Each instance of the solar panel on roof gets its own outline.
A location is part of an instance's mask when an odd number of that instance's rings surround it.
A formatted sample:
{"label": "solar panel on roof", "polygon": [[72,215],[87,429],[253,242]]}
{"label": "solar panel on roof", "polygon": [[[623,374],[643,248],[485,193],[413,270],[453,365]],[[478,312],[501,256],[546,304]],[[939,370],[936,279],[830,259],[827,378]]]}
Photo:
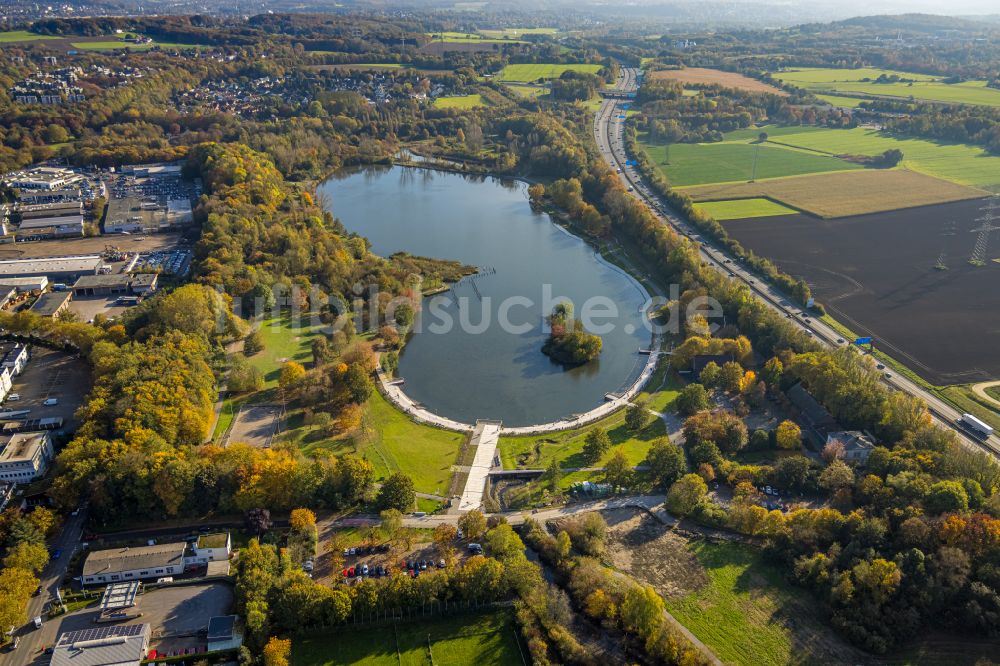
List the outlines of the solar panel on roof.
{"label": "solar panel on roof", "polygon": [[97,640],[118,637],[129,637],[142,635],[144,625],[140,624],[128,625],[109,626],[90,628],[65,633],[60,636],[59,645],[65,645],[85,641]]}

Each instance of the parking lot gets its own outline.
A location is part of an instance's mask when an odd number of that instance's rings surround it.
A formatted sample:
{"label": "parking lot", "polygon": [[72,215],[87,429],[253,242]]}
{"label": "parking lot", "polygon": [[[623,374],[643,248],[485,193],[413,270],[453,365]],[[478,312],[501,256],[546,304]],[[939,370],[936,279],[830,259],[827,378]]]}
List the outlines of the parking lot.
{"label": "parking lot", "polygon": [[[31,358],[21,375],[15,378],[12,390],[3,406],[7,410],[30,410],[27,418],[63,417],[65,431],[74,429],[74,414],[89,390],[89,374],[87,366],[83,361],[63,352],[36,346],[31,348]],[[54,405],[43,405],[47,399],[55,399],[59,402]],[[18,400],[9,399],[15,394],[20,395]]]}
{"label": "parking lot", "polygon": [[59,239],[29,243],[23,243],[0,245],[0,260],[36,258],[77,255],[102,254],[108,246],[115,246],[127,252],[151,252],[168,250],[177,246],[182,235],[178,233],[159,233],[146,236],[124,235],[117,234],[94,237]]}
{"label": "parking lot", "polygon": [[[206,644],[204,632],[211,617],[230,614],[233,604],[233,591],[230,585],[222,583],[168,586],[142,593],[139,597],[139,608],[141,616],[120,624],[150,624],[152,633],[151,649],[166,652],[198,647]],[[92,606],[45,622],[41,630],[41,645],[48,646],[53,645],[60,634],[64,632],[93,628],[100,611]]]}
{"label": "parking lot", "polygon": [[104,297],[75,297],[70,303],[68,309],[74,313],[80,322],[92,322],[99,313],[111,318],[119,317],[128,307],[119,304],[119,295]]}

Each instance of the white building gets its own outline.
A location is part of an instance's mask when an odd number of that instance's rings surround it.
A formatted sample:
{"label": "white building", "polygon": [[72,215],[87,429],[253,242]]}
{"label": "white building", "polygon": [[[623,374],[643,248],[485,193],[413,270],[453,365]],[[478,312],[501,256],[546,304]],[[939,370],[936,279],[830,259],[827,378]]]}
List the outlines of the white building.
{"label": "white building", "polygon": [[4,400],[12,389],[13,377],[9,368],[7,367],[0,366],[0,400]]}
{"label": "white building", "polygon": [[30,359],[28,348],[24,343],[0,343],[0,366],[8,368],[13,376],[17,376],[21,374]]}
{"label": "white building", "polygon": [[83,179],[81,175],[69,169],[54,167],[36,167],[31,169],[14,173],[5,180],[9,186],[16,189],[33,190],[61,190]]}
{"label": "white building", "polygon": [[146,546],[95,551],[90,553],[85,560],[81,580],[84,585],[105,584],[122,581],[138,580],[178,575],[184,572],[186,543],[180,542]]}
{"label": "white building", "polygon": [[189,563],[193,563],[202,564],[214,561],[225,561],[229,559],[231,551],[231,537],[229,533],[202,534],[198,539],[194,547],[194,556],[187,558]]}
{"label": "white building", "polygon": [[0,481],[8,481],[16,483],[29,483],[35,479],[44,475],[54,457],[54,449],[51,438],[47,432],[16,433],[8,438],[0,450]]}

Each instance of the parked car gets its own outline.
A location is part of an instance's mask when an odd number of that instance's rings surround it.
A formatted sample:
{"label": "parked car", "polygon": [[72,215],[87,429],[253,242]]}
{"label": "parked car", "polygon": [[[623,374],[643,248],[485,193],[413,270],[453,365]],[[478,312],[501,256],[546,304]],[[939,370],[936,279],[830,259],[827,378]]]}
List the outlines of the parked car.
{"label": "parked car", "polygon": [[308,560],[303,563],[302,567],[305,572],[312,572],[314,569],[314,563],[312,560]]}
{"label": "parked car", "polygon": [[53,406],[58,405],[58,399],[56,398],[47,398],[43,403],[44,406]]}
{"label": "parked car", "polygon": [[367,564],[363,564],[361,568],[361,575],[364,576],[368,576],[369,574],[369,567]]}
{"label": "parked car", "polygon": [[470,543],[468,546],[468,552],[475,554],[483,554],[483,549],[481,545],[477,543]]}
{"label": "parked car", "polygon": [[6,399],[7,402],[15,402],[20,400],[21,396],[17,393],[13,393],[9,395],[8,395]]}
{"label": "parked car", "polygon": [[61,553],[62,553],[61,549],[55,548],[50,551],[50,555],[51,559],[58,559],[61,557]]}
{"label": "parked car", "polygon": [[440,559],[437,565],[439,567],[437,568],[442,568],[442,569],[446,567],[446,562],[444,559]]}

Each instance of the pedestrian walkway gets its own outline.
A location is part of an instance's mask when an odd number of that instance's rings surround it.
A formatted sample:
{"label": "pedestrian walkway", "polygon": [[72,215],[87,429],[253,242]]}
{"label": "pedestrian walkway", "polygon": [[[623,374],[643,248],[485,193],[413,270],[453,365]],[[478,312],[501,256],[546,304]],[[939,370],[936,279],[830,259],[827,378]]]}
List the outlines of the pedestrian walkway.
{"label": "pedestrian walkway", "polygon": [[[626,406],[633,398],[637,396],[655,372],[659,358],[665,353],[659,348],[660,342],[658,338],[656,344],[648,355],[647,361],[642,371],[635,381],[623,392],[618,394],[608,394],[606,401],[588,412],[557,421],[527,426],[502,428],[502,433],[506,436],[520,436],[555,432],[568,429],[577,428],[601,419]],[[471,425],[441,416],[426,409],[413,401],[403,390],[403,383],[397,379],[393,379],[379,368],[377,375],[382,392],[391,403],[418,422],[427,424],[454,431],[467,432],[473,429]]]}
{"label": "pedestrian walkway", "polygon": [[469,470],[466,482],[459,505],[459,511],[464,512],[480,508],[499,439],[502,424],[498,421],[477,421],[474,428],[470,444],[475,450],[474,460]]}

